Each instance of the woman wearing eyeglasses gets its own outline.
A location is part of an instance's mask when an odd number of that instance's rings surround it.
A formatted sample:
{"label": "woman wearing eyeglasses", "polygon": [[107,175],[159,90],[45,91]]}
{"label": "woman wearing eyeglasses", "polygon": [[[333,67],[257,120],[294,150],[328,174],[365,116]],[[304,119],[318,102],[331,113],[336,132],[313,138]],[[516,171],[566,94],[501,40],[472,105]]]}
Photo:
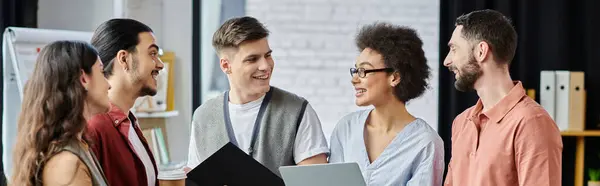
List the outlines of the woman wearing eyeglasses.
{"label": "woman wearing eyeglasses", "polygon": [[444,155],[443,142],[435,130],[428,125],[425,121],[410,114],[407,110],[405,104],[409,101],[422,95],[428,86],[427,80],[431,74],[422,47],[423,43],[414,29],[383,23],[376,23],[362,28],[356,38],[356,44],[359,49],[360,53],[355,64],[355,68],[351,68],[352,83],[355,89],[355,101],[358,106],[372,106],[372,108],[351,113],[341,119],[332,133],[330,148],[331,148],[329,163],[356,162],[359,166],[367,185],[422,186],[438,186],[442,184],[444,165]]}

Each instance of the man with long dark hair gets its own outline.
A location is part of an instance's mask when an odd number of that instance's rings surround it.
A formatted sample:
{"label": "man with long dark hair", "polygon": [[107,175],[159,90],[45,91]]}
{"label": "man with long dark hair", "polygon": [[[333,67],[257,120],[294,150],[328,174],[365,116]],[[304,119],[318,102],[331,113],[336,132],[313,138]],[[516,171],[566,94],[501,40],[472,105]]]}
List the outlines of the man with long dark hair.
{"label": "man with long dark hair", "polygon": [[157,178],[157,166],[146,140],[143,136],[136,118],[130,111],[138,97],[149,95],[154,96],[157,92],[157,78],[159,70],[163,68],[163,64],[158,56],[159,48],[156,44],[156,40],[151,29],[147,25],[132,19],[112,19],[101,24],[94,33],[91,42],[98,50],[104,65],[104,74],[108,79],[112,87],[109,93],[111,107],[109,112],[95,116],[89,123],[89,133],[94,141],[93,149],[97,156],[111,186],[119,186],[146,185],[151,186],[158,185]]}

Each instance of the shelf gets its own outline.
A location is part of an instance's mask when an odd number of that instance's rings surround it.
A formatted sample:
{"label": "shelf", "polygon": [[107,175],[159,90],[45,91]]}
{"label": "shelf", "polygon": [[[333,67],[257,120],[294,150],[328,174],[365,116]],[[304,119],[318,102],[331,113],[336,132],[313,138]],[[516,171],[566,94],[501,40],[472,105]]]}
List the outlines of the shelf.
{"label": "shelf", "polygon": [[584,162],[585,156],[585,137],[600,137],[600,130],[586,130],[582,131],[561,131],[561,135],[564,136],[571,136],[576,137],[576,141],[575,162],[575,166],[574,185],[577,186],[582,186],[584,185],[584,181],[585,175],[584,177],[585,169],[584,171],[585,166]]}
{"label": "shelf", "polygon": [[138,112],[134,113],[137,118],[167,118],[176,116],[180,115],[178,111],[165,111],[163,112]]}
{"label": "shelf", "polygon": [[600,130],[586,130],[584,131],[561,131],[561,135],[564,136],[595,136],[600,137]]}

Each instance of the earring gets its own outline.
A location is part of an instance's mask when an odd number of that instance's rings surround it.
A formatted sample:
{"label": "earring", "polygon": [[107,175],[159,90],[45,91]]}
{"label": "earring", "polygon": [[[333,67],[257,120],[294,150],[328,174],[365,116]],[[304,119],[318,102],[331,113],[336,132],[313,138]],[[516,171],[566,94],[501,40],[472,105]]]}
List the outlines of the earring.
{"label": "earring", "polygon": [[128,68],[126,67],[123,69],[126,71],[128,71]]}

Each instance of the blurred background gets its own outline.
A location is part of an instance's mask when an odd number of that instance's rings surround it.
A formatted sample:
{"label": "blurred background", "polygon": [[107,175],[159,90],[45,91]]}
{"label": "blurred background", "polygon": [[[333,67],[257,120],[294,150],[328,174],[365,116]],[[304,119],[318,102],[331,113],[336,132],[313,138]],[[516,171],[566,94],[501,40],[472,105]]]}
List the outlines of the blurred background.
{"label": "blurred background", "polygon": [[[586,185],[597,178],[589,173],[600,167],[600,142],[597,138],[600,134],[600,113],[599,109],[600,79],[600,1],[588,0],[571,1],[563,0],[529,1],[507,0],[324,0],[0,0],[0,25],[3,32],[8,27],[20,27],[61,31],[93,32],[99,24],[111,18],[124,17],[137,19],[151,27],[163,51],[163,61],[169,62],[169,69],[165,76],[165,95],[157,103],[167,105],[163,109],[150,112],[140,112],[142,129],[159,130],[160,137],[146,137],[165,142],[157,151],[164,151],[163,164],[186,161],[190,123],[193,111],[205,101],[228,89],[228,81],[218,66],[218,60],[211,45],[212,33],[228,18],[246,15],[254,16],[266,25],[271,32],[269,40],[275,62],[272,85],[288,90],[308,99],[321,120],[324,133],[328,139],[338,120],[345,115],[360,108],[355,105],[349,70],[359,52],[354,44],[354,36],[362,25],[383,21],[415,28],[424,43],[424,49],[431,69],[430,88],[423,96],[408,103],[409,112],[425,120],[436,129],[445,142],[446,162],[450,159],[450,128],[454,117],[477,102],[477,96],[474,92],[464,93],[456,91],[453,85],[455,77],[441,64],[448,51],[447,43],[454,28],[454,21],[459,16],[478,9],[496,9],[511,18],[519,36],[516,56],[511,66],[511,75],[513,79],[522,81],[530,96],[539,102],[544,86],[540,77],[542,71],[555,71],[584,72],[584,88],[585,92],[582,119],[585,129],[563,131],[563,185]],[[11,146],[12,122],[7,122],[5,118],[14,116],[3,111],[3,163],[2,169],[7,168],[7,146]],[[5,85],[2,89],[3,93],[2,101],[9,99],[6,92],[15,90]],[[6,84],[10,77],[3,65],[2,81]]]}

